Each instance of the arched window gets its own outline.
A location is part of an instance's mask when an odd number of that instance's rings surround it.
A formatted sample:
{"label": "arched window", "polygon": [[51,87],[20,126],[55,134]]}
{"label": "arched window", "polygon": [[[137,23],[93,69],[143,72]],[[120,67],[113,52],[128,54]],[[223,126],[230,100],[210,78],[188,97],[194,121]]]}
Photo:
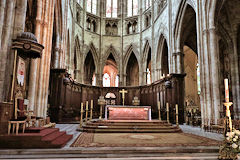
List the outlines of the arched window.
{"label": "arched window", "polygon": [[96,77],[94,72],[92,79],[92,86],[96,86]]}
{"label": "arched window", "polygon": [[87,0],[87,11],[91,13],[96,14],[97,12],[97,0]]}
{"label": "arched window", "polygon": [[138,0],[128,0],[128,10],[127,14],[128,12],[128,18],[130,16],[134,16],[138,14]]}
{"label": "arched window", "polygon": [[115,87],[118,87],[119,81],[119,76],[117,74],[115,81]]}
{"label": "arched window", "polygon": [[148,9],[151,5],[151,0],[145,0],[145,9]]}
{"label": "arched window", "polygon": [[147,84],[151,84],[151,73],[149,68],[147,68]]}
{"label": "arched window", "polygon": [[117,16],[118,2],[118,0],[107,0],[106,3],[106,17],[112,17],[116,18]]}
{"label": "arched window", "polygon": [[110,87],[110,77],[108,73],[105,73],[103,77],[103,87]]}

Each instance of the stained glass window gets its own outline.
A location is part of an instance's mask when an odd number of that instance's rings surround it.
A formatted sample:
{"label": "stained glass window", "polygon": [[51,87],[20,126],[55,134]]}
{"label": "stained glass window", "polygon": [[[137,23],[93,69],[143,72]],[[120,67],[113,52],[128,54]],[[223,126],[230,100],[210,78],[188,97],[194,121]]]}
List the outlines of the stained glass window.
{"label": "stained glass window", "polygon": [[87,0],[87,11],[94,14],[97,14],[97,0]]}
{"label": "stained glass window", "polygon": [[133,16],[138,14],[138,0],[128,0],[128,12],[127,10],[128,16]]}
{"label": "stained glass window", "polygon": [[107,0],[106,3],[106,17],[117,17],[118,2],[117,0]]}

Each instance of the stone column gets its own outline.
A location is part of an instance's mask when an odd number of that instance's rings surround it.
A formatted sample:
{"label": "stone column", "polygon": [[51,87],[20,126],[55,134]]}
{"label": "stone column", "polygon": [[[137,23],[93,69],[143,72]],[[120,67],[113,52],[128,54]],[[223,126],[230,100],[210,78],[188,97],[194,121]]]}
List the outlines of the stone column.
{"label": "stone column", "polygon": [[14,1],[7,1],[6,3],[6,7],[5,11],[6,11],[5,15],[3,18],[3,24],[1,40],[1,45],[2,43],[0,50],[0,67],[1,65],[0,72],[0,101],[3,101],[5,96],[4,94],[5,88],[4,90],[5,75],[6,71],[7,59],[8,46],[11,36],[12,27],[13,23],[14,9],[15,5]]}
{"label": "stone column", "polygon": [[211,93],[210,86],[211,86],[210,82],[211,82],[209,73],[210,73],[209,61],[208,54],[208,49],[207,36],[208,32],[207,30],[203,30],[203,63],[202,65],[204,69],[204,75],[205,79],[203,79],[203,82],[202,82],[204,90],[202,90],[203,93],[206,98],[205,101],[205,115],[204,117],[208,118],[206,122],[208,124],[210,124],[210,118],[212,117],[211,108],[212,104],[211,99]]}
{"label": "stone column", "polygon": [[211,81],[208,81],[211,83],[212,89],[212,105],[213,105],[212,109],[212,113],[215,124],[217,123],[217,119],[219,119],[220,115],[219,111],[220,109],[221,104],[220,101],[220,93],[219,72],[219,56],[217,50],[217,45],[216,32],[215,28],[210,28],[209,31],[209,51],[211,67],[210,71],[211,75]]}
{"label": "stone column", "polygon": [[233,55],[231,59],[231,64],[232,82],[233,99],[234,112],[235,112],[234,118],[238,118],[239,120],[240,116],[239,114],[240,108],[240,93],[239,72],[238,58],[237,41],[237,32],[234,32],[232,38],[233,36]]}
{"label": "stone column", "polygon": [[[37,86],[37,82],[38,70],[37,72],[39,60],[37,59],[33,59],[32,58],[30,67],[29,84],[29,90],[28,94],[29,104],[30,109],[34,110],[35,114],[37,112],[37,108],[35,106],[35,97]],[[42,16],[42,0],[38,0],[37,5],[37,12],[35,28],[35,35],[38,40],[39,43],[41,43],[41,36]]]}
{"label": "stone column", "polygon": [[175,53],[176,55],[177,69],[176,69],[178,74],[184,73],[183,72],[183,62],[184,54],[183,53],[179,51],[180,52]]}
{"label": "stone column", "polygon": [[5,18],[4,14],[5,15],[4,13],[6,5],[6,0],[1,0],[0,3],[0,49],[1,47],[2,33],[3,26],[4,22],[4,16]]}

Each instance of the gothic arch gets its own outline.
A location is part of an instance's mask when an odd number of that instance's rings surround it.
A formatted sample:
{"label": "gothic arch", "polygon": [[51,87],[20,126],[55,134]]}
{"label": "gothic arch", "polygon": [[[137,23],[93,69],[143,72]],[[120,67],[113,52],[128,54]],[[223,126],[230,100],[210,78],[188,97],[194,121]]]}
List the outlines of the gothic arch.
{"label": "gothic arch", "polygon": [[[157,49],[156,62],[155,61],[157,72],[157,77],[159,80],[162,75],[163,74],[168,74],[169,72],[169,57],[168,44],[167,40],[163,34],[161,34],[159,38]],[[167,59],[167,63],[163,61],[166,61]],[[164,65],[165,63],[166,65],[166,66]],[[165,59],[164,57],[165,55]],[[165,53],[166,52],[168,53]]]}
{"label": "gothic arch", "polygon": [[[87,50],[84,55],[83,58],[83,64],[84,66],[84,62],[86,58],[88,53],[89,53],[89,50],[91,52],[94,60],[94,63],[96,67],[97,68],[98,65],[98,57],[96,49],[93,43],[89,43],[91,44],[87,47]],[[97,69],[96,68],[96,70],[97,72]],[[83,65],[82,67],[84,67]]]}
{"label": "gothic arch", "polygon": [[[132,53],[134,54],[137,60],[138,64],[140,64],[139,62],[140,62],[139,58],[139,54],[136,48],[136,47],[133,46],[133,44],[131,44],[128,49],[124,57],[123,65],[124,63],[123,67],[124,65],[123,69],[123,73],[126,74],[126,70],[129,59]],[[139,71],[140,69],[140,65],[139,66]]]}
{"label": "gothic arch", "polygon": [[120,63],[121,62],[117,61],[120,57],[118,56],[120,55],[112,45],[110,45],[110,46],[107,50],[102,59],[103,64],[102,65],[100,70],[102,71],[105,65],[105,63],[108,58],[110,54],[112,54],[116,62],[118,69],[120,69]]}
{"label": "gothic arch", "polygon": [[183,44],[180,43],[182,43],[181,38],[182,30],[184,23],[183,25],[184,17],[186,14],[187,7],[189,6],[194,10],[195,14],[196,17],[196,9],[194,5],[193,5],[194,3],[190,0],[183,0],[180,5],[179,9],[177,13],[178,13],[176,17],[174,31],[173,33],[175,42],[176,44],[175,43],[175,48],[176,52],[181,52],[181,48],[183,48]]}

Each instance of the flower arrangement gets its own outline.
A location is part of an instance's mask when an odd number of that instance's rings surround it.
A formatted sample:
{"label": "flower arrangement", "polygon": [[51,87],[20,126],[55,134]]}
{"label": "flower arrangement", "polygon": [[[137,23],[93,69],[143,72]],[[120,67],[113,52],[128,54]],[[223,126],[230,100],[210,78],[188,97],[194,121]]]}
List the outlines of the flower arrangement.
{"label": "flower arrangement", "polygon": [[223,143],[220,147],[219,153],[220,153],[219,159],[233,159],[233,160],[238,158],[238,153],[240,153],[240,131],[233,128],[233,131],[231,132],[227,132],[225,139]]}

